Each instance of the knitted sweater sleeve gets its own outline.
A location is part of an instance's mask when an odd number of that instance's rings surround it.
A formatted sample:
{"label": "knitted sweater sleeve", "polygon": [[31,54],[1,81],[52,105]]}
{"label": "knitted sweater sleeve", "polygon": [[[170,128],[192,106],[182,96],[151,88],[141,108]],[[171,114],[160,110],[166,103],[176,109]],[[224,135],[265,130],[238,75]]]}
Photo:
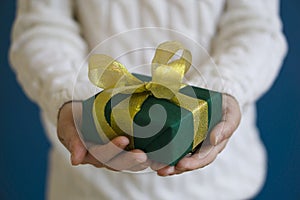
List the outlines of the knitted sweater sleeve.
{"label": "knitted sweater sleeve", "polygon": [[200,70],[202,75],[202,80],[196,77],[197,72],[192,79],[195,84],[215,90],[230,94],[236,98],[242,108],[246,105],[253,103],[270,88],[279,72],[280,67],[287,50],[286,40],[282,33],[282,27],[278,12],[279,2],[276,0],[250,0],[252,1],[243,0],[239,1],[235,0],[227,0],[225,4],[224,11],[220,18],[217,32],[212,42],[211,57],[212,59],[201,66]]}
{"label": "knitted sweater sleeve", "polygon": [[56,124],[56,116],[59,109],[63,103],[72,99],[72,86],[75,79],[79,67],[87,51],[87,46],[80,34],[80,28],[73,18],[73,5],[71,0],[18,0],[17,14],[12,33],[12,44],[10,50],[10,59],[11,65],[17,74],[17,78],[28,97],[39,105],[41,109],[49,114],[49,119],[55,120],[53,123]]}

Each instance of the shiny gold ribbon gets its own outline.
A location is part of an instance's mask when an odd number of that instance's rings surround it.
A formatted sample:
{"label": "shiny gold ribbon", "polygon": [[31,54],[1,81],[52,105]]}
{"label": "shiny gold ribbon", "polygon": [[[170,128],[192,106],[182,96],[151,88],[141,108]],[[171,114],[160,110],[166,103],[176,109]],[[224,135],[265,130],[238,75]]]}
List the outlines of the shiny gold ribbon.
{"label": "shiny gold ribbon", "polygon": [[[99,135],[103,142],[107,142],[117,136],[124,135],[130,138],[129,150],[134,148],[133,137],[133,121],[134,117],[141,109],[143,102],[151,95],[157,98],[165,99],[189,111],[193,114],[194,130],[194,134],[193,149],[201,142],[205,139],[206,133],[208,129],[208,106],[206,101],[190,97],[180,93],[179,90],[182,86],[182,79],[190,67],[192,58],[191,53],[178,42],[172,41],[159,44],[152,62],[152,81],[148,82],[143,82],[128,72],[125,66],[108,56],[95,54],[90,57],[89,64],[89,79],[95,85],[103,89],[97,96],[94,102],[93,111],[94,122]],[[111,124],[108,123],[105,117],[105,108],[110,99],[115,95],[120,93],[125,94],[132,94],[112,108],[111,117]],[[182,54],[180,58],[173,61],[171,60],[177,52],[182,50]]]}

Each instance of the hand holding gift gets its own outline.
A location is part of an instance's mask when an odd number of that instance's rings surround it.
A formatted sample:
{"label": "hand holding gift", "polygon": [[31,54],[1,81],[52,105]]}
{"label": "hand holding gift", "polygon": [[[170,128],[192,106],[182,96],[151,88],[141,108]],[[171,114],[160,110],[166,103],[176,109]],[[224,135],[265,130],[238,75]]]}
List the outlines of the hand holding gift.
{"label": "hand holding gift", "polygon": [[70,151],[71,155],[71,161],[72,165],[86,164],[90,164],[96,167],[100,168],[105,167],[111,170],[125,170],[138,171],[142,170],[146,168],[150,165],[149,160],[147,160],[147,155],[140,150],[133,150],[129,152],[123,151],[129,143],[129,141],[126,137],[122,136],[117,137],[108,143],[103,145],[96,145],[87,150],[80,137],[76,127],[75,122],[80,123],[80,118],[74,120],[74,116],[81,116],[82,111],[82,107],[81,103],[77,102],[71,102],[65,104],[61,109],[59,114],[58,123],[58,137],[64,146]]}
{"label": "hand holding gift", "polygon": [[[122,64],[105,55],[96,55],[91,58],[89,66],[90,70],[89,77],[94,84],[104,89],[101,93],[83,102],[82,125],[82,133],[85,140],[93,143],[100,144],[89,149],[89,153],[85,150],[78,136],[72,136],[78,139],[76,152],[72,149],[73,145],[66,145],[74,142],[64,142],[64,137],[60,137],[67,148],[74,154],[74,159],[76,154],[86,158],[74,163],[90,163],[96,166],[111,168],[118,170],[124,169],[135,170],[140,170],[152,164],[152,169],[157,170],[159,175],[167,175],[176,174],[202,167],[211,162],[224,147],[228,138],[236,128],[239,122],[240,114],[238,105],[234,99],[226,95],[223,104],[223,120],[220,124],[222,112],[222,97],[220,93],[210,91],[200,88],[185,86],[181,83],[184,74],[189,68],[191,61],[191,54],[177,42],[167,42],[159,45],[152,63],[152,81],[147,77],[139,75],[132,76]],[[162,105],[167,112],[167,119],[159,131],[153,135],[153,130],[149,128],[139,132],[137,126],[147,126],[149,109],[156,104]],[[212,145],[204,146],[199,153],[195,152],[212,129],[210,139]],[[157,111],[154,115],[154,120],[149,120],[157,127],[161,125],[161,120],[154,121],[161,115],[161,111]],[[171,62],[170,60],[178,50],[183,50],[181,58]],[[122,151],[125,147],[135,154]],[[190,152],[194,152],[191,157],[183,157]],[[161,163],[172,166],[163,167]],[[133,149],[135,148],[141,149],[144,151]],[[139,159],[139,163],[133,162]],[[129,163],[134,165],[128,167]],[[113,163],[121,164],[117,166]],[[212,130],[217,123],[219,124]],[[93,158],[92,153],[97,159]]]}
{"label": "hand holding gift", "polygon": [[210,133],[209,144],[205,146],[203,146],[196,152],[193,155],[184,157],[178,162],[176,166],[167,166],[163,164],[155,162],[151,163],[151,168],[157,172],[161,176],[168,176],[182,173],[205,167],[214,161],[220,152],[226,147],[227,143],[232,135],[238,127],[241,119],[241,114],[239,105],[237,101],[231,96],[223,93],[223,109],[222,120],[214,127]]}

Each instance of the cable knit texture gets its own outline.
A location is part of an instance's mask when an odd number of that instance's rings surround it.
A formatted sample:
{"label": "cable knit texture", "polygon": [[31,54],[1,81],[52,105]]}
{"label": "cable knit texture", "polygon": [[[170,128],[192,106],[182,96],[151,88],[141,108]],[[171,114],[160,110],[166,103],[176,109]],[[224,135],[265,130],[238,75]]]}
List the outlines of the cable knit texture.
{"label": "cable knit texture", "polygon": [[[141,0],[73,0],[19,0],[17,14],[13,29],[12,44],[10,51],[10,61],[19,81],[29,98],[40,106],[45,127],[54,147],[51,153],[49,172],[49,199],[189,199],[242,199],[249,198],[259,190],[265,178],[265,151],[255,126],[255,101],[270,88],[278,73],[287,49],[278,13],[279,4],[277,0],[184,0],[161,0],[157,1]],[[88,87],[87,67],[84,61],[89,52],[100,43],[104,45],[106,40],[113,35],[126,31],[145,27],[157,27],[174,30],[193,40],[207,50],[208,55],[202,52],[193,52],[193,68],[186,74],[186,83],[207,88],[230,94],[237,99],[243,111],[243,118],[240,126],[224,150],[212,164],[203,169],[168,178],[157,177],[154,173],[136,174],[118,173],[96,169],[90,166],[71,167],[68,160],[68,154],[56,137],[56,119],[59,108],[66,102],[73,98],[82,100],[93,94],[94,90]],[[170,32],[162,31],[155,35],[150,32],[138,37],[130,37],[123,40],[116,46],[104,49],[106,54],[119,55],[133,49],[141,47],[140,43],[148,47],[154,47],[164,40],[176,39]],[[135,60],[145,59],[144,63],[150,62],[151,54],[137,57],[124,59],[125,64],[134,65]]]}

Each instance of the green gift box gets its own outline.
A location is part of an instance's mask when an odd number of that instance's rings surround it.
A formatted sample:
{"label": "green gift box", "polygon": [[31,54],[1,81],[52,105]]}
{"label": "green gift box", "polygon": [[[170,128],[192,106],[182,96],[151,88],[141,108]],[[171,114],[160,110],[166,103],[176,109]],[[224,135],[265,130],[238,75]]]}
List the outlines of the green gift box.
{"label": "green gift box", "polygon": [[[134,117],[133,122],[133,138],[134,148],[142,150],[147,153],[148,158],[152,160],[170,165],[175,165],[183,157],[187,154],[193,152],[200,147],[207,134],[217,123],[221,121],[222,113],[222,97],[221,93],[216,92],[205,89],[192,86],[184,86],[179,91],[180,93],[193,98],[204,100],[207,104],[207,123],[207,129],[204,136],[201,136],[203,139],[196,144],[194,140],[195,136],[193,116],[192,112],[181,107],[173,103],[166,99],[157,98],[151,95],[144,101],[139,112]],[[82,102],[83,110],[81,132],[84,140],[96,144],[104,144],[95,125],[95,117],[93,114],[93,109],[94,101],[98,94]],[[111,124],[111,117],[112,109],[122,101],[130,96],[130,94],[124,94],[120,93],[113,96],[105,106],[105,118],[108,123]],[[137,78],[145,82],[151,81],[151,77],[138,74],[132,74]],[[202,122],[200,117],[200,127]]]}
{"label": "green gift box", "polygon": [[[148,77],[143,75],[129,73],[125,66],[111,57],[106,55],[92,55],[89,60],[89,79],[95,85],[103,89],[103,91],[83,102],[83,107],[82,126],[81,130],[84,140],[98,144],[105,144],[115,137],[123,135],[128,136],[130,142],[126,150],[136,149],[140,149],[147,153],[148,158],[152,160],[170,165],[175,165],[185,155],[198,149],[206,137],[208,132],[221,120],[222,112],[222,94],[197,87],[183,85],[182,81],[192,62],[192,57],[191,52],[183,47],[183,45],[176,41],[169,41],[161,44],[157,47],[151,66],[152,72],[152,77]],[[180,58],[176,59],[178,52],[182,52]]]}

